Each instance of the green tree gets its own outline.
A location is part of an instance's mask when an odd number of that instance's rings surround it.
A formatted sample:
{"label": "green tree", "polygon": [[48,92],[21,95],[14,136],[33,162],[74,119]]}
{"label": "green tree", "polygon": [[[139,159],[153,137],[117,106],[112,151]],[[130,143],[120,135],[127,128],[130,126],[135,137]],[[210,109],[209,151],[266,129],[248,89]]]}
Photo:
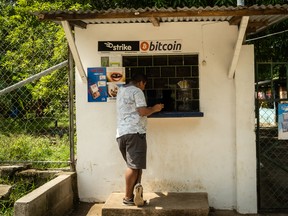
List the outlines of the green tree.
{"label": "green tree", "polygon": [[[38,1],[31,1],[21,0],[17,1],[0,1],[1,12],[0,21],[1,26],[0,31],[1,48],[0,59],[0,74],[1,80],[0,85],[1,89],[25,79],[67,59],[67,46],[64,33],[60,25],[50,22],[39,22],[35,16],[30,12],[38,10],[57,9],[64,6],[60,3],[44,3],[40,5]],[[59,103],[63,97],[67,97],[67,87],[63,88],[67,79],[67,72],[63,72],[57,79],[52,75],[41,78],[40,82],[35,83],[31,83],[20,89],[16,90],[7,96],[0,99],[0,104],[2,108],[1,113],[5,115],[14,107],[25,117],[29,113],[34,113],[36,115],[41,115],[55,111],[55,107],[62,111],[62,107]],[[47,91],[47,88],[53,86],[53,91]]]}
{"label": "green tree", "polygon": [[[254,36],[250,36],[250,37],[246,39],[257,39],[255,40],[247,43],[254,44],[255,48],[255,53],[256,61],[282,62],[287,62],[288,60],[288,31],[287,33],[288,25],[288,21],[284,21],[284,22],[278,24]],[[275,33],[279,33],[280,34],[275,34]]]}
{"label": "green tree", "polygon": [[[50,67],[67,59],[67,47],[64,33],[60,25],[50,22],[40,22],[32,13],[36,11],[67,10],[91,9],[106,10],[110,8],[120,8],[171,7],[175,8],[180,7],[197,7],[216,6],[214,5],[236,6],[237,0],[128,0],[53,0],[49,1],[43,0],[0,0],[0,78],[0,89],[2,89]],[[59,102],[66,97],[67,89],[63,87],[67,79],[67,73],[63,71],[60,78],[55,78],[54,74],[44,77],[36,84],[32,83],[10,94],[6,98],[0,97],[0,114],[6,113],[10,110],[12,106],[16,106],[25,114],[36,110],[35,115],[42,115],[52,113],[62,109],[64,105]],[[248,42],[255,44],[256,60],[267,61],[287,61],[288,49],[287,32],[275,36],[269,37],[259,40]],[[256,35],[250,36],[248,38],[253,38],[285,30],[288,28],[288,20],[272,27]],[[249,6],[256,4],[282,4],[287,3],[287,0],[246,0],[244,5]]]}

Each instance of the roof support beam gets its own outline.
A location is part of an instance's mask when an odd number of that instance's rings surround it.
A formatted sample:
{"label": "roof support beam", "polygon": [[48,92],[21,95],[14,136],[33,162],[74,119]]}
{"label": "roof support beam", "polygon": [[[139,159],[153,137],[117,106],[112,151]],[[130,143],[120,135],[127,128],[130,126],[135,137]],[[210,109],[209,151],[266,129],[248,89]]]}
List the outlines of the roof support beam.
{"label": "roof support beam", "polygon": [[80,57],[79,53],[78,52],[77,47],[75,43],[74,37],[72,32],[71,27],[68,21],[61,21],[69,46],[78,72],[83,82],[86,83],[87,81],[87,77],[84,70]]}
{"label": "roof support beam", "polygon": [[160,25],[159,19],[155,18],[156,17],[152,17],[148,20],[150,20],[154,27],[159,27]]}
{"label": "roof support beam", "polygon": [[240,53],[241,51],[242,45],[249,20],[249,16],[244,16],[241,21],[239,29],[238,36],[234,49],[234,53],[233,56],[229,70],[228,74],[228,78],[231,79],[234,77],[235,73],[235,72],[239,58]]}
{"label": "roof support beam", "polygon": [[74,20],[76,21],[69,21],[70,25],[73,25],[83,29],[86,29],[87,27],[87,23],[84,22],[79,20]]}
{"label": "roof support beam", "polygon": [[240,16],[234,16],[228,21],[230,25],[239,25],[239,24],[241,21],[242,17]]}

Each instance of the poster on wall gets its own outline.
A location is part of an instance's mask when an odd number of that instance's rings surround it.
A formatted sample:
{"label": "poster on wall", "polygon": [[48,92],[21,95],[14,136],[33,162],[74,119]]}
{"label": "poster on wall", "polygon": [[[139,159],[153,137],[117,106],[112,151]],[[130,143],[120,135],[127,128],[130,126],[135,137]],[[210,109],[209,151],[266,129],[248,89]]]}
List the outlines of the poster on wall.
{"label": "poster on wall", "polygon": [[87,69],[88,79],[88,102],[107,102],[107,87],[106,72],[106,68],[104,67],[97,67],[93,68],[89,68]]}
{"label": "poster on wall", "polygon": [[284,140],[288,139],[288,104],[286,103],[279,103],[278,106],[278,139]]}
{"label": "poster on wall", "polygon": [[121,67],[122,57],[121,55],[110,55],[108,56],[101,56],[101,66],[104,67]]}
{"label": "poster on wall", "polygon": [[115,101],[116,99],[117,93],[119,88],[126,83],[126,81],[125,68],[121,67],[107,67],[107,85],[108,97],[108,101]]}

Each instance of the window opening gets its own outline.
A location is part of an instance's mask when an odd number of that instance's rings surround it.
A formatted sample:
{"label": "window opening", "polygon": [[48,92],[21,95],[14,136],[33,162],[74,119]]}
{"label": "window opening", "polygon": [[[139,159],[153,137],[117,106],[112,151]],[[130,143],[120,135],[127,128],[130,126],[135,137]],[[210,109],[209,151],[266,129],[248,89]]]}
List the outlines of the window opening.
{"label": "window opening", "polygon": [[199,73],[198,54],[191,54],[189,55],[158,55],[122,56],[123,67],[125,67],[126,77],[128,81],[134,73],[142,72],[147,75],[148,79],[144,93],[146,97],[148,106],[152,106],[156,103],[164,103],[164,109],[160,112],[179,113],[200,112],[199,107]]}

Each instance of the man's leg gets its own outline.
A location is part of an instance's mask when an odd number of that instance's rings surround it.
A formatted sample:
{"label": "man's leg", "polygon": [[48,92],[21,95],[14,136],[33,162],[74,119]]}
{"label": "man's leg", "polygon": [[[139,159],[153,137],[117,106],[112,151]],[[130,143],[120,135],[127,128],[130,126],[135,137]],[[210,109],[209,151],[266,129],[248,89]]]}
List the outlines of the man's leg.
{"label": "man's leg", "polygon": [[134,198],[134,204],[138,207],[142,206],[146,203],[145,202],[143,199],[143,188],[141,184],[142,170],[143,169],[139,169],[138,176],[136,183],[134,186],[134,193],[135,191]]}
{"label": "man's leg", "polygon": [[134,187],[138,181],[139,179],[139,173],[140,175],[140,182],[141,180],[142,169],[140,173],[140,170],[136,169],[127,168],[125,174],[126,188],[125,195],[125,199],[129,199],[133,197],[133,193]]}
{"label": "man's leg", "polygon": [[142,173],[142,169],[139,169],[137,180],[134,186],[139,183],[141,184]]}

